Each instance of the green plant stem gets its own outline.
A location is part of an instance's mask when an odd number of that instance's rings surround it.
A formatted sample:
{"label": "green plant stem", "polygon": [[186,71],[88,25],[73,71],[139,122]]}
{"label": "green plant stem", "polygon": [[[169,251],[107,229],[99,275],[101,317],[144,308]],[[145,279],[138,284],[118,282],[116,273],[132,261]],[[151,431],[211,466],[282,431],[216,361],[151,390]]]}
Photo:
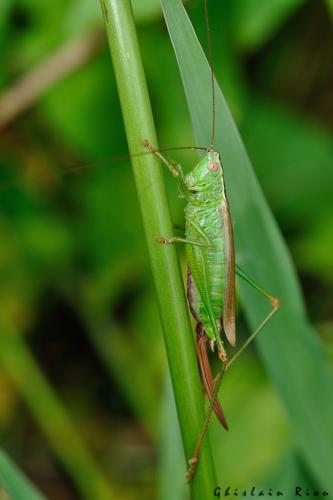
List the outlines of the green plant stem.
{"label": "green plant stem", "polygon": [[93,499],[104,500],[115,498],[108,483],[100,471],[73,423],[59,399],[41,372],[20,334],[3,326],[0,337],[0,361],[17,386],[39,426],[47,437],[52,450],[76,485],[82,499],[89,500]]}
{"label": "green plant stem", "polygon": [[[203,399],[187,305],[178,258],[173,245],[160,245],[155,238],[161,235],[170,236],[173,231],[167,199],[162,179],[161,166],[154,155],[132,156],[132,163],[147,241],[152,271],[158,298],[166,348],[186,457],[191,458],[197,436],[204,417]],[[130,4],[129,0],[103,0],[102,7],[118,88],[130,153],[143,152],[143,140],[147,139],[157,148],[157,142],[148,93]],[[207,497],[207,491],[213,491],[216,483],[213,460],[207,439],[203,447],[197,472],[191,485],[192,498],[201,500]]]}

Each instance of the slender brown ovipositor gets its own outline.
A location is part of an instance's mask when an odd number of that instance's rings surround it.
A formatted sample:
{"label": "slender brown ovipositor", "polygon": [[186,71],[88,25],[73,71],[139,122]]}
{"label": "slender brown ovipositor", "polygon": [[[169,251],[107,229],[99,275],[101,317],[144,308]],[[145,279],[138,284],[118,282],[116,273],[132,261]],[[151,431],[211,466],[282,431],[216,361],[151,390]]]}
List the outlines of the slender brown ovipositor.
{"label": "slender brown ovipositor", "polygon": [[[204,386],[210,401],[213,395],[215,386],[213,377],[208,357],[207,349],[208,339],[207,335],[205,334],[203,325],[201,323],[197,323],[196,329],[197,335],[197,353],[200,370]],[[214,403],[214,411],[217,417],[225,429],[228,430],[228,426],[223,410],[217,398]]]}

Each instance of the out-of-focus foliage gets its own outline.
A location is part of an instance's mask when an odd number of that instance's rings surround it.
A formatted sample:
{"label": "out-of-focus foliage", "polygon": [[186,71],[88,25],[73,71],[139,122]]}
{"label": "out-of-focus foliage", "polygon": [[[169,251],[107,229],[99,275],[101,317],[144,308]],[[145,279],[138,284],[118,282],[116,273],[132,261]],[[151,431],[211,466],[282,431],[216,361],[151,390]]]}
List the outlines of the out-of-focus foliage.
{"label": "out-of-focus foliage", "polygon": [[31,500],[43,500],[43,497],[18,470],[4,452],[0,450],[0,497],[5,500],[6,498]]}
{"label": "out-of-focus foliage", "polygon": [[235,38],[237,45],[245,51],[252,51],[264,45],[270,38],[274,36],[283,23],[287,21],[292,14],[305,0],[272,0],[269,2],[262,2],[259,0],[236,0],[234,3]]}
{"label": "out-of-focus foliage", "polygon": [[[106,43],[87,64],[50,89],[33,106],[1,132],[0,183],[0,313],[1,331],[11,324],[21,335],[46,376],[75,420],[82,436],[119,499],[184,498],[181,445],[173,447],[179,438],[171,392],[165,389],[165,356],[133,180],[128,161],[105,161],[127,152],[122,121]],[[289,245],[303,286],[308,312],[332,359],[332,305],[333,285],[332,262],[332,112],[332,20],[329,1],[310,2],[290,0],[265,2],[265,9],[258,9],[258,1],[209,0],[215,72],[238,123],[259,179]],[[280,487],[311,484],[312,479],[293,452],[293,442],[285,413],[253,349],[249,349],[224,382],[224,406],[233,430],[226,435],[214,422],[210,431],[214,441],[222,440],[217,453],[218,466],[231,485],[245,487],[254,484]],[[71,38],[88,34],[102,25],[99,2],[5,0],[0,4],[0,83],[3,90]],[[193,143],[183,92],[174,56],[162,21],[158,2],[136,2],[140,40],[160,142],[163,147]],[[49,498],[77,499],[73,480],[55,457],[55,453],[2,364],[0,430],[3,446]],[[186,3],[203,46],[207,46],[202,1]],[[166,176],[175,223],[182,225],[182,203],[178,201],[172,181]],[[190,153],[175,155],[188,169],[195,157]],[[247,334],[240,307],[239,322],[240,339]],[[98,164],[69,173],[67,168],[93,162]],[[240,443],[247,443],[248,454],[240,454]]]}

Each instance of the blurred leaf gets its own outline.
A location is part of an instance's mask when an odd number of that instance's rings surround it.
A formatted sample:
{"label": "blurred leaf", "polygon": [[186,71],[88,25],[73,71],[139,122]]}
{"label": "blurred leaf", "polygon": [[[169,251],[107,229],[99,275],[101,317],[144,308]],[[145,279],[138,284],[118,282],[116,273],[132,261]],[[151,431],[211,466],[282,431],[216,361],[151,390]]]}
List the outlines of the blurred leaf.
{"label": "blurred leaf", "polygon": [[0,11],[0,25],[1,29],[4,29],[6,24],[8,20],[8,17],[14,4],[14,0],[3,0],[1,4]]}
{"label": "blurred leaf", "polygon": [[18,395],[13,386],[5,375],[4,373],[0,372],[0,430],[7,428],[14,417],[17,406]]}
{"label": "blurred leaf", "polygon": [[250,156],[256,167],[256,172],[279,220],[288,231],[290,244],[299,270],[316,277],[327,283],[332,282],[332,218],[333,200],[332,196],[333,172],[332,168],[333,146],[332,135],[323,127],[282,106],[254,95],[250,100],[241,129]]}
{"label": "blurred leaf", "polygon": [[92,2],[89,0],[72,0],[68,5],[64,22],[64,27],[69,36],[71,36],[92,30],[99,26],[102,26],[103,21],[101,7],[99,2]]}
{"label": "blurred leaf", "polygon": [[326,0],[326,3],[329,10],[332,16],[333,16],[333,0]]}
{"label": "blurred leaf", "polygon": [[112,487],[104,476],[82,437],[80,432],[56,393],[41,370],[39,365],[35,360],[25,340],[19,332],[10,325],[1,321],[0,350],[0,361],[9,376],[16,385],[37,423],[45,435],[54,454],[71,478],[82,498],[87,500],[93,498],[99,499],[112,498]]}
{"label": "blurred leaf", "polygon": [[3,216],[0,222],[0,237],[2,241],[0,255],[0,266],[2,278],[0,285],[0,294],[3,305],[0,315],[3,320],[6,318],[24,330],[28,327],[35,312],[34,308],[42,291],[51,281],[55,283],[62,280],[67,274],[72,263],[73,253],[75,243],[65,221],[56,215],[52,215],[51,204],[47,207],[36,197],[27,198],[20,208],[19,195],[15,198],[17,203],[16,212],[12,213],[3,206]]}
{"label": "blurred leaf", "polygon": [[142,0],[131,0],[133,10],[135,17],[137,23],[144,23],[159,19],[162,13],[161,8],[160,0],[146,0],[143,3]]}
{"label": "blurred leaf", "polygon": [[34,487],[30,482],[18,469],[11,461],[4,451],[0,450],[0,496],[1,500],[42,500],[46,498],[34,488]]}
{"label": "blurred leaf", "polygon": [[60,268],[66,267],[66,263],[71,254],[72,244],[69,231],[67,231],[60,218],[50,215],[40,215],[23,220],[21,226],[17,228],[19,237],[22,238],[20,242],[21,248],[25,250],[25,264],[31,271],[36,272],[45,279],[47,272],[54,276],[56,271],[58,273]]}
{"label": "blurred leaf", "polygon": [[[86,66],[56,85],[40,103],[46,120],[64,142],[72,147],[79,158],[81,154],[85,162],[111,158],[114,155],[123,153],[125,149],[119,150],[115,149],[123,137],[122,121],[114,78],[107,69],[109,65],[109,54],[105,51]],[[112,115],[112,121],[108,118]]]}
{"label": "blurred leaf", "polygon": [[[157,406],[159,401],[161,370],[164,365],[164,352],[162,348],[162,339],[156,307],[152,307],[152,301],[146,303],[148,297],[144,297],[144,301],[139,301],[139,306],[145,308],[139,322],[135,323],[134,316],[132,328],[118,325],[113,318],[108,318],[106,312],[97,314],[93,310],[89,303],[82,313],[89,330],[92,342],[104,363],[108,371],[117,382],[134,413],[143,424],[148,435],[154,437],[158,425],[156,418]],[[152,343],[148,340],[156,335]],[[140,341],[145,341],[144,346],[140,345]],[[147,355],[147,344],[149,347]]]}
{"label": "blurred leaf", "polygon": [[305,273],[319,277],[324,282],[333,283],[333,234],[332,230],[333,224],[333,216],[332,212],[325,212],[320,218],[314,219],[312,224],[303,235],[299,237],[292,247],[299,266]]}
{"label": "blurred leaf", "polygon": [[235,24],[235,39],[238,46],[245,51],[252,51],[257,49],[269,40],[283,24],[304,2],[304,0],[271,0],[267,1],[257,0],[234,0],[235,16],[234,22]]}
{"label": "blurred leaf", "polygon": [[[299,287],[289,255],[258,184],[252,172],[251,165],[236,127],[221,92],[217,87],[216,104],[217,120],[216,149],[221,151],[233,219],[235,224],[236,252],[237,260],[250,276],[281,299],[282,308],[259,337],[257,343],[268,371],[278,390],[289,416],[298,450],[321,485],[329,489],[333,489],[333,479],[330,472],[333,461],[333,396],[332,389],[333,379],[331,369],[321,343],[307,320]],[[197,142],[201,146],[210,143],[211,104],[210,91],[210,69],[181,3],[177,0],[163,0],[164,10],[183,80]],[[238,283],[243,306],[252,328],[256,327],[265,316],[269,309],[262,298],[244,283]]]}
{"label": "blurred leaf", "polygon": [[264,99],[259,96],[252,95],[247,108],[241,128],[242,134],[250,156],[255,166],[256,172],[275,211],[286,226],[294,227],[296,223],[299,228],[307,228],[324,212],[333,209],[332,189],[333,179],[332,159],[333,155],[333,142],[332,135],[321,126],[276,103]]}
{"label": "blurred leaf", "polygon": [[23,26],[16,27],[12,34],[13,38],[13,49],[16,57],[15,64],[18,69],[22,71],[38,61],[49,53],[52,49],[56,47],[66,39],[65,32],[62,26],[66,12],[67,0],[60,0],[57,2],[38,0],[19,0],[16,6],[20,19],[24,21]]}
{"label": "blurred leaf", "polygon": [[2,0],[0,7],[0,58],[4,61],[0,68],[0,89],[2,85],[6,80],[6,66],[7,66],[5,58],[5,53],[6,43],[7,43],[10,30],[9,19],[13,9],[14,4],[13,0]]}
{"label": "blurred leaf", "polygon": [[[253,484],[261,484],[275,469],[285,455],[290,446],[290,430],[282,406],[262,369],[248,352],[233,367],[224,379],[220,392],[220,399],[231,429],[226,434],[215,417],[212,418],[210,433],[212,443],[219,443],[214,449],[217,467],[217,473],[220,482],[234,485],[240,488],[247,488]],[[260,449],[260,453],[253,454],[254,449]]]}
{"label": "blurred leaf", "polygon": [[[92,268],[105,269],[109,266],[116,266],[129,259],[136,262],[146,262],[144,251],[145,247],[141,237],[142,233],[141,221],[139,216],[138,203],[132,176],[128,162],[109,166],[103,169],[99,168],[85,176],[82,183],[76,183],[73,188],[80,216],[77,220],[77,235],[83,260]],[[87,225],[91,228],[87,232]],[[120,218],[119,214],[124,214]]]}
{"label": "blurred leaf", "polygon": [[288,492],[288,496],[293,497],[295,496],[295,490],[296,486],[302,487],[304,493],[307,488],[314,491],[316,488],[310,475],[308,469],[307,471],[297,455],[291,454],[284,457],[277,471],[269,479],[266,483],[268,488],[272,488],[272,491],[277,491]]}

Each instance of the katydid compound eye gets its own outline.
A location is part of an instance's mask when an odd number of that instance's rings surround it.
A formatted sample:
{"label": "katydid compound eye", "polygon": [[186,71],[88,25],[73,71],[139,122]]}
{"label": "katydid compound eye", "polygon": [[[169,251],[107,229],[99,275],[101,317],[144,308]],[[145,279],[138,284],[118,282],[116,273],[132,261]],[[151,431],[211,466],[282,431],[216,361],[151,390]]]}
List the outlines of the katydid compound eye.
{"label": "katydid compound eye", "polygon": [[213,172],[218,171],[220,167],[219,163],[213,162],[208,165],[208,169]]}

